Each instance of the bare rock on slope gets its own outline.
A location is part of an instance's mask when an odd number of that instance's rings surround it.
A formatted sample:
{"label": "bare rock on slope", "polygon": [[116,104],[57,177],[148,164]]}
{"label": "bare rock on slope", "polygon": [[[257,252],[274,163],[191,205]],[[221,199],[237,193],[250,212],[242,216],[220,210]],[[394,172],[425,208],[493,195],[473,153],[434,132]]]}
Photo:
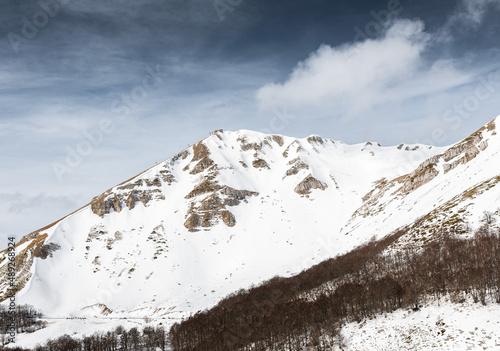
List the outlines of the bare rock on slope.
{"label": "bare rock on slope", "polygon": [[316,189],[325,190],[328,186],[324,183],[323,183],[315,178],[310,174],[306,177],[306,178],[297,185],[294,190],[297,193],[301,195],[310,194],[310,193],[312,189]]}

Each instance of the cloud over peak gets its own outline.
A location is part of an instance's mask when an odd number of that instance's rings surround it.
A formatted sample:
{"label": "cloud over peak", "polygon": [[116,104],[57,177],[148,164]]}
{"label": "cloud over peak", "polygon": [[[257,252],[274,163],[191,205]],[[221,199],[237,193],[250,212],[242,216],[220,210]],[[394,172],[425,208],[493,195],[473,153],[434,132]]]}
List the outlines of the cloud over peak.
{"label": "cloud over peak", "polygon": [[419,20],[398,20],[390,25],[381,37],[335,47],[327,45],[322,45],[305,60],[299,63],[285,82],[267,84],[258,90],[257,97],[260,107],[265,109],[284,105],[292,107],[322,106],[354,106],[358,109],[367,108],[378,100],[378,92],[402,81],[412,75],[418,67],[421,57],[429,38],[424,31],[424,23]]}

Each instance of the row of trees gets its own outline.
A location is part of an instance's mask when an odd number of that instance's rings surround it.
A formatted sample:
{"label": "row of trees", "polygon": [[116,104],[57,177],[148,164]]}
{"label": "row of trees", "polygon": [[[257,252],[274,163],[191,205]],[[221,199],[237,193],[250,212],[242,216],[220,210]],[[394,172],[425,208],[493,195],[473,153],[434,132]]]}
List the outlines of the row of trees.
{"label": "row of trees", "polygon": [[10,339],[11,333],[30,333],[45,327],[46,323],[37,318],[42,316],[41,312],[37,310],[32,306],[28,305],[20,305],[14,306],[4,305],[0,305],[0,345],[4,345]]}
{"label": "row of trees", "polygon": [[[127,331],[123,327],[119,326],[115,330],[104,333],[96,332],[90,336],[86,336],[81,339],[75,339],[67,335],[64,335],[56,339],[47,341],[44,345],[38,345],[32,350],[37,351],[116,351],[120,350],[135,351],[150,351],[167,350],[168,341],[166,332],[163,327],[146,327],[140,332],[137,328],[133,328]],[[14,351],[30,351],[19,347],[8,349]]]}
{"label": "row of trees", "polygon": [[174,351],[221,350],[267,351],[280,350],[296,351],[309,347],[319,350],[327,350],[331,345],[325,341],[338,339],[337,330],[346,322],[363,319],[400,308],[417,309],[431,299],[440,299],[445,295],[460,299],[470,296],[477,302],[486,303],[489,299],[500,303],[500,232],[492,232],[484,226],[471,239],[461,239],[445,232],[437,239],[417,249],[410,249],[384,255],[380,252],[403,233],[398,233],[380,242],[372,242],[342,256],[324,262],[294,277],[288,278],[275,278],[257,287],[239,292],[225,299],[212,309],[197,314],[171,328],[170,337]]}

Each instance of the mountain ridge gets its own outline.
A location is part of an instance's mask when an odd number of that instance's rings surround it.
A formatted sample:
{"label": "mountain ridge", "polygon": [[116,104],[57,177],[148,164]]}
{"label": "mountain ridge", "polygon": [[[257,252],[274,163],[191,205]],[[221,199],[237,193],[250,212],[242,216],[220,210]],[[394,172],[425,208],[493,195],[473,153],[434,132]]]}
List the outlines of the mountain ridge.
{"label": "mountain ridge", "polygon": [[[383,147],[373,142],[350,145],[313,135],[301,139],[242,130],[235,132],[217,132],[137,175],[109,189],[75,212],[22,238],[18,244],[18,265],[21,269],[17,278],[20,301],[47,308],[45,313],[53,317],[134,317],[181,318],[213,305],[227,294],[277,275],[291,275],[325,259],[345,252],[375,236],[382,237],[422,217],[431,225],[430,214],[457,197],[458,206],[464,203],[459,196],[477,185],[477,193],[496,195],[494,169],[478,176],[478,181],[452,182],[473,175],[472,171],[463,172],[462,167],[482,167],[480,162],[496,160],[497,139],[494,120],[471,135],[480,133],[481,137],[465,139],[449,147],[401,144],[397,146]],[[443,191],[430,211],[421,203],[435,189],[434,185],[453,190]],[[412,243],[425,225],[419,225],[392,248]],[[0,254],[0,271],[5,269],[5,251]],[[490,174],[493,183],[480,186]],[[408,185],[411,179],[421,184],[417,187]],[[5,300],[5,281],[0,286]],[[38,257],[43,247],[46,258]],[[469,219],[471,227],[479,220]],[[452,165],[445,172],[444,164]]]}

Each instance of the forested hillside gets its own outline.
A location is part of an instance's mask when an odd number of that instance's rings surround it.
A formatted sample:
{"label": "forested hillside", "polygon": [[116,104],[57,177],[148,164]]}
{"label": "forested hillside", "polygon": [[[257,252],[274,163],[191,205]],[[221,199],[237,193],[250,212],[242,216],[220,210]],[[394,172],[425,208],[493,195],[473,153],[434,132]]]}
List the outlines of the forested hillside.
{"label": "forested hillside", "polygon": [[461,239],[450,233],[442,233],[437,240],[429,242],[419,249],[408,249],[398,252],[381,254],[381,251],[404,232],[399,232],[382,241],[369,243],[346,254],[319,264],[292,278],[275,278],[259,286],[229,296],[212,309],[198,313],[182,323],[174,325],[171,330],[171,339],[174,351],[221,350],[277,350],[297,351],[309,346],[316,350],[328,350],[340,341],[338,337],[339,328],[347,322],[360,320],[401,308],[417,310],[430,301],[446,296],[458,302],[471,295],[475,302],[485,304],[490,300],[500,304],[500,233],[483,226],[471,239]]}

